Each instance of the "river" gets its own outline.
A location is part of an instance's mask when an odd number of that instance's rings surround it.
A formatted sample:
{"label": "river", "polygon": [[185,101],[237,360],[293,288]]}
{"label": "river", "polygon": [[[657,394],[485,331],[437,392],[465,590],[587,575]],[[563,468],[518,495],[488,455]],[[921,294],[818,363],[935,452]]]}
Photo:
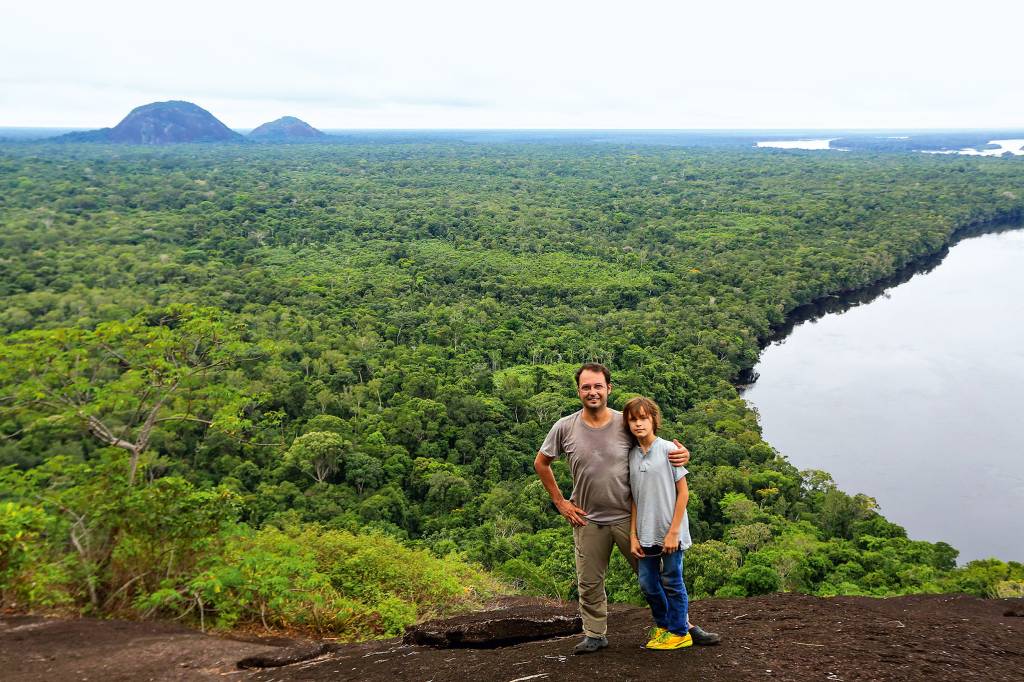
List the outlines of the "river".
{"label": "river", "polygon": [[802,311],[811,319],[795,325],[784,338],[766,347],[755,370],[760,377],[743,395],[759,412],[765,438],[799,468],[830,471],[841,490],[874,496],[887,518],[906,527],[910,538],[948,542],[961,551],[959,562],[994,556],[1004,560],[1024,560],[1024,230],[1005,228],[965,238],[942,255],[869,291]]}

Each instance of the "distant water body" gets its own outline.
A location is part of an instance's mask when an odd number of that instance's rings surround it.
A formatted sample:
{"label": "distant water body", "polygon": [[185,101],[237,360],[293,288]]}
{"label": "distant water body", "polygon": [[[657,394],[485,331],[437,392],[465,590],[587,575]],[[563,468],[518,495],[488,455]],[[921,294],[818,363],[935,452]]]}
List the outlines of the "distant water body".
{"label": "distant water body", "polygon": [[1024,155],[1024,139],[1007,139],[1003,140],[991,140],[988,145],[997,145],[997,148],[987,149],[964,148],[959,150],[950,150],[936,151],[924,150],[924,153],[939,154],[953,154],[983,156],[1000,156],[1006,153],[1016,156],[1020,155]]}
{"label": "distant water body", "polygon": [[[924,153],[948,155],[952,154],[978,156],[1001,156],[1007,153],[1015,156],[1024,155],[1024,139],[1001,139],[989,141],[986,146],[996,145],[992,148],[983,148],[979,149],[968,147],[956,150],[918,150]],[[841,138],[819,138],[815,139],[769,140],[755,142],[755,147],[760,148],[767,148],[815,150],[849,151],[843,148],[830,146],[833,141]],[[879,139],[906,140],[910,136],[884,136]]]}
{"label": "distant water body", "polygon": [[743,395],[759,411],[765,439],[779,449],[796,467],[830,471],[841,489],[876,497],[886,517],[906,527],[911,538],[948,542],[961,551],[960,562],[994,556],[1004,560],[1024,561],[1024,342],[1024,230],[1014,229],[968,238],[953,247],[937,266],[885,291],[875,300],[798,325],[787,337],[765,349],[756,368],[759,378]]}

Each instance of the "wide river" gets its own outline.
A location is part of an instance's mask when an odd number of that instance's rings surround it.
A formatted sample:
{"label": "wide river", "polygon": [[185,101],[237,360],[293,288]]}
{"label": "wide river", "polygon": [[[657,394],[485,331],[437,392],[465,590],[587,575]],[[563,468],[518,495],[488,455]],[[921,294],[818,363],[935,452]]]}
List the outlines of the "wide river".
{"label": "wide river", "polygon": [[860,301],[834,302],[839,310],[796,325],[789,335],[765,349],[756,368],[759,378],[743,395],[759,412],[765,438],[799,468],[830,471],[842,491],[861,492],[876,498],[885,517],[906,527],[911,538],[948,542],[961,551],[959,562],[994,556],[1004,560],[1024,561],[1024,229],[1004,230],[964,239],[924,269],[859,297]]}

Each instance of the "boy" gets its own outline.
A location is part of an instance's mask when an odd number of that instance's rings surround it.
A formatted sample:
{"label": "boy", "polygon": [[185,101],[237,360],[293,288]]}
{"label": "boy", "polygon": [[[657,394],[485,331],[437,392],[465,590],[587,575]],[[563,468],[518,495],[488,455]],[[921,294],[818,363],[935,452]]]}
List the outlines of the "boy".
{"label": "boy", "polygon": [[629,454],[629,478],[632,497],[630,545],[633,556],[637,558],[640,587],[651,608],[656,625],[645,648],[657,650],[669,650],[690,647],[693,643],[687,624],[688,597],[683,579],[683,551],[691,545],[686,509],[688,494],[685,468],[671,466],[666,455],[674,447],[672,443],[656,436],[661,423],[661,413],[656,403],[648,398],[637,397],[627,401],[622,413],[624,425],[636,442]]}

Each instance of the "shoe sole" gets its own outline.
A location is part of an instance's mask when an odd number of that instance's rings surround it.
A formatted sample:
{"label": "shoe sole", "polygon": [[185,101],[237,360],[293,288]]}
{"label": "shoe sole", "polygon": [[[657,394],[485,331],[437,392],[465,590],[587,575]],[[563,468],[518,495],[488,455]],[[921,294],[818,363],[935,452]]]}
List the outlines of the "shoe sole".
{"label": "shoe sole", "polygon": [[608,647],[608,643],[607,642],[603,644],[592,648],[579,649],[573,648],[573,655],[584,655],[598,652]]}

